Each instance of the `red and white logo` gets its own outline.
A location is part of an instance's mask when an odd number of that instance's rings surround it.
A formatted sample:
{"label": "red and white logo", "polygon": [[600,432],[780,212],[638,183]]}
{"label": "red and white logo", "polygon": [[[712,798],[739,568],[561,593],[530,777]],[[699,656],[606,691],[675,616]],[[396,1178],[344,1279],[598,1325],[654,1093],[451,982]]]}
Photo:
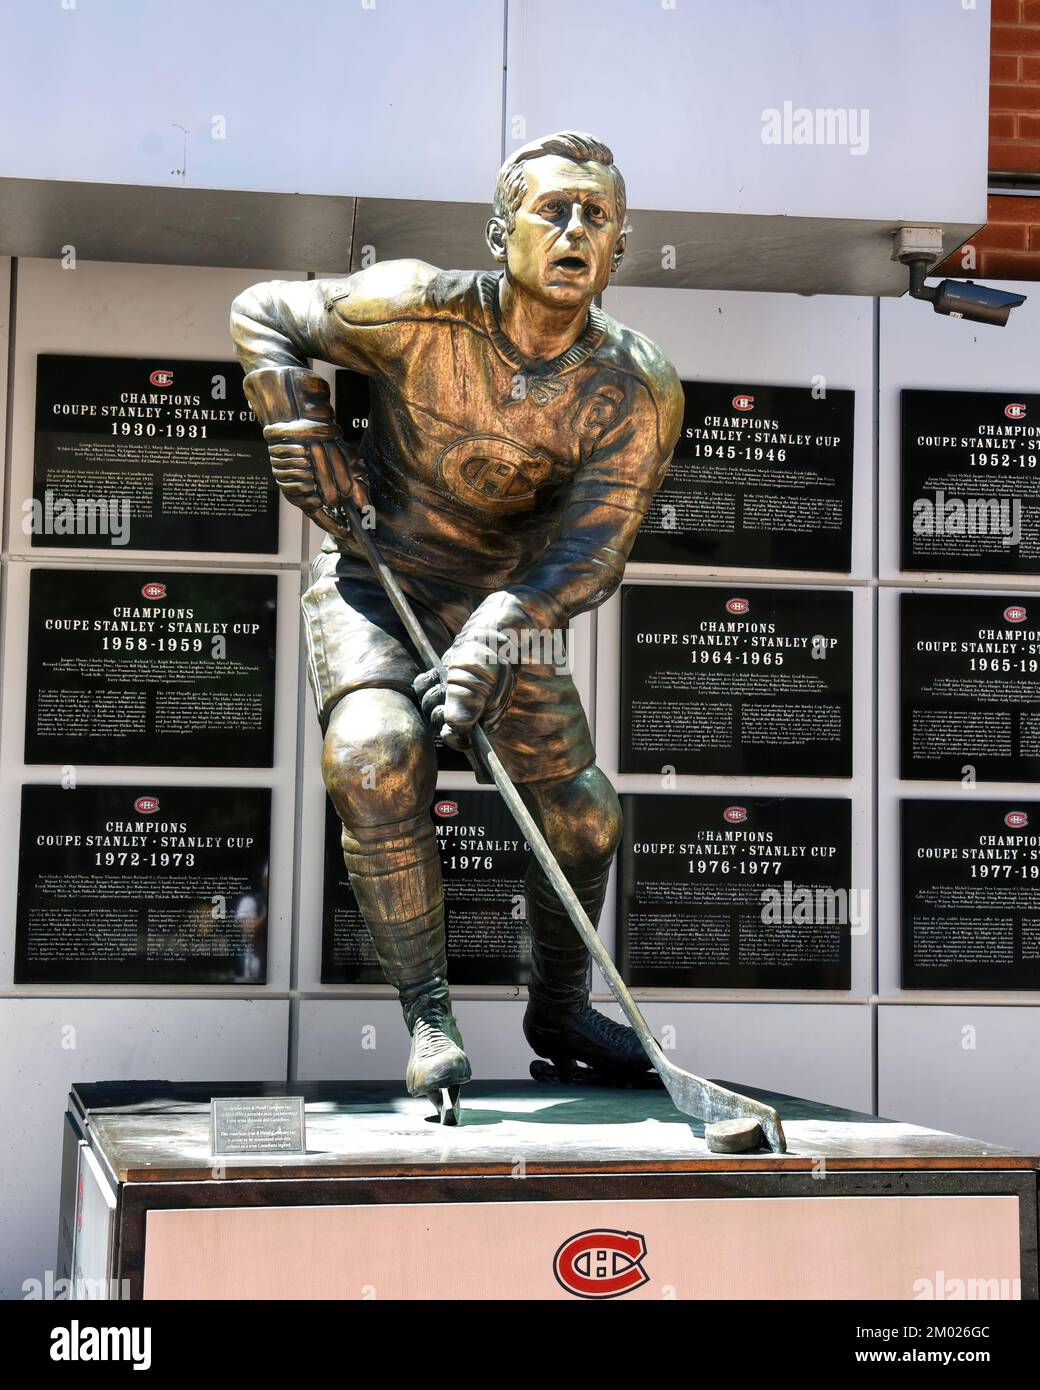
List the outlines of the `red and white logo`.
{"label": "red and white logo", "polygon": [[1017,420],[1025,418],[1027,411],[1027,407],[1024,403],[1018,402],[1011,402],[1004,406],[1004,413],[1007,418]]}
{"label": "red and white logo", "polygon": [[457,816],[459,810],[458,805],[455,801],[449,800],[440,800],[435,805],[435,812],[438,816],[447,817]]}
{"label": "red and white logo", "polygon": [[747,394],[738,394],[732,398],[732,407],[739,411],[749,411],[753,409],[754,403],[754,396]]}
{"label": "red and white logo", "polygon": [[149,379],[152,385],[159,387],[167,387],[172,385],[174,380],[174,373],[168,369],[156,369],[150,373]]}
{"label": "red and white logo", "polygon": [[740,824],[746,821],[747,817],[747,811],[745,807],[734,805],[725,809],[723,813],[723,819],[730,824]]}
{"label": "red and white logo", "polygon": [[167,593],[166,585],[161,582],[156,582],[152,581],[143,586],[141,592],[143,597],[154,600],[165,598]]}
{"label": "red and white logo", "polygon": [[1028,824],[1028,814],[1022,811],[1009,811],[1004,818],[1004,822],[1007,827],[1011,829],[1024,829]]}
{"label": "red and white logo", "polygon": [[156,813],[159,809],[159,801],[155,796],[144,795],[137,798],[134,803],[134,809],[141,814],[148,815]]}
{"label": "red and white logo", "polygon": [[743,615],[749,612],[750,604],[746,598],[734,597],[727,601],[726,606],[726,611],[733,615]]}
{"label": "red and white logo", "polygon": [[1017,624],[1025,621],[1027,617],[1027,610],[1023,607],[1019,605],[1012,605],[1004,610],[1003,616],[1006,621]]}
{"label": "red and white logo", "polygon": [[630,1292],[648,1282],[649,1277],[641,1266],[646,1254],[645,1238],[641,1234],[609,1229],[594,1229],[575,1234],[559,1247],[554,1258],[553,1271],[558,1283],[567,1291],[579,1297],[594,1300],[614,1298]]}

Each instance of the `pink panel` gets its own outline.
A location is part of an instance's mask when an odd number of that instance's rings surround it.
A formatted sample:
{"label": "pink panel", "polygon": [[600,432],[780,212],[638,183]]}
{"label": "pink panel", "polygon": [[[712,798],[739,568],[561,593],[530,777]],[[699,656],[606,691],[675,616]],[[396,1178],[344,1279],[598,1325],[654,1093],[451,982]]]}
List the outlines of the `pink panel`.
{"label": "pink panel", "polygon": [[[537,1202],[153,1210],[147,1216],[145,1298],[254,1299],[413,1299],[448,1296],[456,1300],[572,1298],[565,1281],[587,1296],[663,1299],[894,1299],[1019,1296],[1019,1202],[1012,1196],[764,1198],[597,1202]],[[604,1230],[615,1234],[586,1237],[560,1253],[579,1233]]]}

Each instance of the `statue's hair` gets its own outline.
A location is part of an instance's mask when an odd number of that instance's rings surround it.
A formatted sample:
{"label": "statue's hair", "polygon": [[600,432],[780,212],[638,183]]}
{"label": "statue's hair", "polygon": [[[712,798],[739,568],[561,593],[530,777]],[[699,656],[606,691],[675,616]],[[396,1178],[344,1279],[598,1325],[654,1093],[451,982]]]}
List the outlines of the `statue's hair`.
{"label": "statue's hair", "polygon": [[516,213],[522,202],[526,188],[524,162],[547,155],[553,155],[577,161],[593,161],[607,166],[612,177],[615,196],[618,225],[623,228],[626,208],[626,189],[621,173],[614,164],[612,151],[608,146],[588,133],[568,131],[557,133],[532,141],[513,152],[502,165],[496,180],[493,209],[496,216],[502,219],[509,231],[513,229]]}

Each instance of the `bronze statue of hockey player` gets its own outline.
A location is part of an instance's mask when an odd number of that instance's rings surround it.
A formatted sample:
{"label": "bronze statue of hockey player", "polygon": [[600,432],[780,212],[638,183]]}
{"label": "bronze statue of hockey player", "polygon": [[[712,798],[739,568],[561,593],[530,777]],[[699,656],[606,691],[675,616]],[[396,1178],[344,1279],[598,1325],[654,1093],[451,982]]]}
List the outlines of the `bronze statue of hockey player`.
{"label": "bronze statue of hockey player", "polygon": [[[342,842],[350,880],[387,980],[397,988],[412,1041],[406,1085],[415,1096],[456,1089],[472,1074],[448,996],[441,863],[430,811],[436,781],[435,736],[464,749],[477,722],[485,730],[593,923],[597,920],[621,826],[618,796],[599,768],[577,689],[545,638],[604,601],[618,586],[639,525],[668,468],[681,425],[683,397],[675,371],[655,345],[611,319],[595,303],[625,252],[625,187],[608,147],[586,134],[566,132],[530,143],[509,156],[499,173],[486,239],[501,272],[443,271],[417,260],[381,262],[343,278],[258,285],[235,299],[230,322],[249,400],[264,425],[275,477],[284,495],[329,532],[303,601],[309,640],[309,676],[324,733],[323,776],[343,824]],[[635,1033],[589,1006],[587,951],[540,866],[534,860],[525,879],[533,961],[524,1031],[533,1050],[566,1072],[581,1063],[612,1079],[628,1080],[651,1065]],[[373,538],[444,662],[446,679],[426,670],[358,545],[334,518],[347,491],[374,522]],[[364,373],[371,379],[371,419],[357,458],[349,457],[330,407],[327,383],[308,368],[311,357]]]}

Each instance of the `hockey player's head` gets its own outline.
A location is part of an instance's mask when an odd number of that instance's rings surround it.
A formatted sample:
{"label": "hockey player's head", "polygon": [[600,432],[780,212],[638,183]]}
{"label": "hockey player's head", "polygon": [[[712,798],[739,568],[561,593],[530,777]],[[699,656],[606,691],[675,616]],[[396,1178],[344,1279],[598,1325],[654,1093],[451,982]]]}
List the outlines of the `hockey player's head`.
{"label": "hockey player's head", "polygon": [[496,182],[493,213],[486,230],[487,242],[496,260],[504,264],[509,281],[536,298],[556,306],[588,302],[606,287],[611,271],[617,269],[625,248],[626,188],[608,147],[590,135],[578,132],[562,132],[531,142],[514,152],[503,164]]}

